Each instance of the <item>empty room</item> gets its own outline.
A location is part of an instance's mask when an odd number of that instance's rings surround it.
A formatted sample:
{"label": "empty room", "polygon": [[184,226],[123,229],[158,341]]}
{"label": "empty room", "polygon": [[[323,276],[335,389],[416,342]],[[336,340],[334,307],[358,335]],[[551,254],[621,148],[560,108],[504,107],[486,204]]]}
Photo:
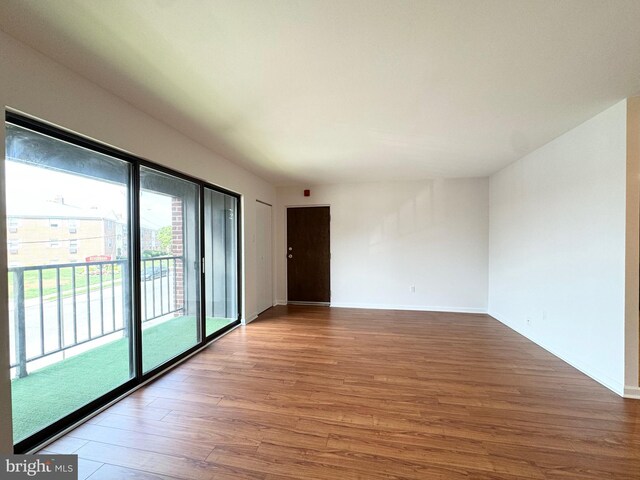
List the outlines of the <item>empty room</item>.
{"label": "empty room", "polygon": [[4,115],[0,180],[0,382],[0,479],[53,478],[104,480],[469,479],[640,479],[640,0],[3,0],[0,4],[0,102]]}

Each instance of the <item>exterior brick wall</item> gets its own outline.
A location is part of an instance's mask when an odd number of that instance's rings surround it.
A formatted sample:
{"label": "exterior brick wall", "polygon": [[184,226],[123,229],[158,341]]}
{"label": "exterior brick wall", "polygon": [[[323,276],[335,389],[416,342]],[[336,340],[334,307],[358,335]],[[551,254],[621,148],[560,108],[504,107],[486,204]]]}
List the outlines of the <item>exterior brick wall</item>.
{"label": "exterior brick wall", "polygon": [[[184,230],[183,215],[184,207],[182,198],[177,197],[172,197],[172,238],[171,249],[172,255],[182,257],[184,256],[184,251],[183,228]],[[184,307],[184,259],[176,261],[175,282],[176,291],[175,292],[175,309]],[[176,316],[181,315],[177,311]]]}
{"label": "exterior brick wall", "polygon": [[[66,263],[85,262],[85,257],[96,255],[111,255],[114,259],[116,241],[115,230],[107,230],[105,226],[106,220],[100,219],[79,219],[39,217],[41,218],[12,217],[7,221],[8,253],[8,263],[10,267],[19,266],[44,265]],[[106,235],[111,235],[112,247],[108,249]]]}

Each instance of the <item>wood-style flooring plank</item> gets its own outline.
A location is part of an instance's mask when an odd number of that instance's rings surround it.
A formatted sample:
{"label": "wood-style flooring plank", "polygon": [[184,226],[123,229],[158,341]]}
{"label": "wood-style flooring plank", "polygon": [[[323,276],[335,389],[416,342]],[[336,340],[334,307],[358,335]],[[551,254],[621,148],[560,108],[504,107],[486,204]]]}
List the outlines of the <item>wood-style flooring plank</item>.
{"label": "wood-style flooring plank", "polygon": [[210,480],[212,476],[211,466],[203,461],[196,461],[186,456],[175,456],[109,444],[96,442],[89,442],[76,452],[81,459],[110,464],[127,468],[136,469],[156,474],[173,476],[191,480]]}
{"label": "wood-style flooring plank", "polygon": [[171,477],[133,469],[108,464],[104,464],[88,478],[91,480],[167,480],[176,480],[178,477]]}
{"label": "wood-style flooring plank", "polygon": [[70,437],[88,441],[106,443],[126,447],[137,448],[143,450],[187,457],[194,460],[203,460],[210,454],[214,447],[210,444],[180,439],[174,436],[168,437],[145,432],[126,430],[100,425],[84,424],[69,433]]}

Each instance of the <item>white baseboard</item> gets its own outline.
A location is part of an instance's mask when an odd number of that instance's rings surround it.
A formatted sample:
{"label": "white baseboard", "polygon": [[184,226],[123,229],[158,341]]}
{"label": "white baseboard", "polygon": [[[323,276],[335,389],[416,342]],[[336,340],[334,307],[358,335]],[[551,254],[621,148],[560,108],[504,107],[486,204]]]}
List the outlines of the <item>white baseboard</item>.
{"label": "white baseboard", "polygon": [[[457,313],[475,313],[486,314],[487,312],[486,308],[460,307],[442,307],[424,306],[406,305],[384,304],[371,304],[349,303],[339,303],[330,303],[330,307],[341,308],[376,309],[393,310],[400,310],[419,311],[434,312]],[[275,305],[288,305],[287,300],[277,299]]]}
{"label": "white baseboard", "polygon": [[391,310],[419,311],[432,312],[455,313],[472,313],[485,314],[487,313],[486,308],[464,307],[453,307],[431,306],[402,305],[390,304],[371,304],[349,303],[331,303],[331,307],[342,308],[374,309]]}
{"label": "white baseboard", "polygon": [[255,312],[248,317],[243,319],[242,324],[245,325],[249,324],[250,323],[258,317],[258,316]]}
{"label": "white baseboard", "polygon": [[625,389],[623,384],[602,373],[595,370],[592,366],[580,361],[576,361],[572,359],[568,359],[565,354],[558,352],[553,348],[548,346],[545,342],[537,338],[530,333],[509,323],[503,316],[495,312],[489,312],[491,316],[509,328],[513,330],[547,351],[558,358],[604,386],[618,395],[625,396]]}
{"label": "white baseboard", "polygon": [[640,400],[640,387],[629,386],[625,386],[624,391],[624,396],[625,398],[636,399]]}

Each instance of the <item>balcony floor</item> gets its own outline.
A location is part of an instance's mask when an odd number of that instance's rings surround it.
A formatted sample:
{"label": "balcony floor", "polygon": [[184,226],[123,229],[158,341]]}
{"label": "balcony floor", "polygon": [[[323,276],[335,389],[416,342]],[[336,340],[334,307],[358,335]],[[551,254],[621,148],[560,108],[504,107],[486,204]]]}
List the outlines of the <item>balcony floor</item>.
{"label": "balcony floor", "polygon": [[[129,379],[128,338],[122,338],[38,370],[24,378],[12,380],[12,393],[14,432],[14,441],[19,441],[122,384]],[[186,350],[196,342],[194,325],[195,317],[184,316],[175,318],[143,330],[143,366],[145,370],[152,368]],[[220,318],[207,318],[207,332],[217,331],[235,320]]]}

